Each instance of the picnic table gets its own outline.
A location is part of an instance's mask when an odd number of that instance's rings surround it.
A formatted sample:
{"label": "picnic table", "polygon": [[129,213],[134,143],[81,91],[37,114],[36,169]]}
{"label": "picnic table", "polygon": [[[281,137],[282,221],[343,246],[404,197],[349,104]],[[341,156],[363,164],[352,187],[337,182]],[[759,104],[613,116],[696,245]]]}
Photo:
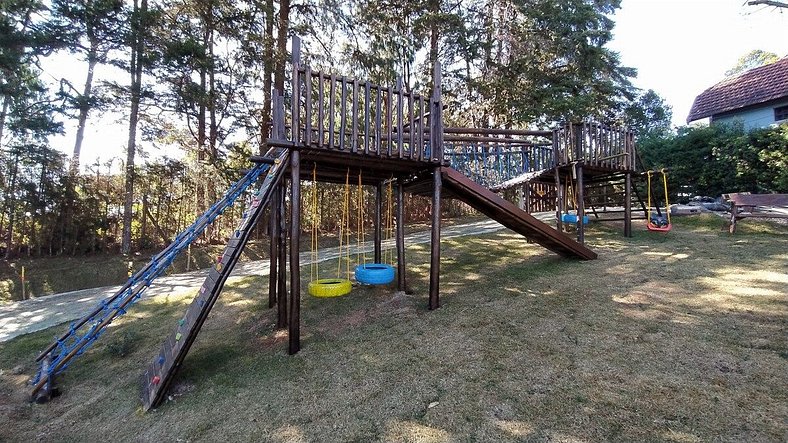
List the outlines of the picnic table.
{"label": "picnic table", "polygon": [[748,218],[784,218],[788,219],[788,194],[761,194],[739,193],[732,193],[730,194],[723,194],[723,198],[730,202],[731,206],[730,227],[730,234],[735,233],[737,220]]}

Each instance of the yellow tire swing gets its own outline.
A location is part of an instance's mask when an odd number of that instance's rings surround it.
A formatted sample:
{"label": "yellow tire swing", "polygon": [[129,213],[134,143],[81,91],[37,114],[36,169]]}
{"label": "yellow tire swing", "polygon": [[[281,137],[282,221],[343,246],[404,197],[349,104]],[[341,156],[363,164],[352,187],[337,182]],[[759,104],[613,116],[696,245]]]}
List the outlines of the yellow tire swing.
{"label": "yellow tire swing", "polygon": [[342,251],[344,246],[347,270],[345,276],[349,273],[349,202],[349,170],[346,179],[342,221],[339,228],[339,247],[338,262],[336,278],[319,279],[319,256],[318,252],[319,242],[319,221],[316,170],[316,165],[313,169],[313,183],[310,208],[312,223],[311,250],[310,279],[308,290],[310,295],[320,298],[327,298],[343,296],[351,292],[352,284],[350,280],[342,277]]}

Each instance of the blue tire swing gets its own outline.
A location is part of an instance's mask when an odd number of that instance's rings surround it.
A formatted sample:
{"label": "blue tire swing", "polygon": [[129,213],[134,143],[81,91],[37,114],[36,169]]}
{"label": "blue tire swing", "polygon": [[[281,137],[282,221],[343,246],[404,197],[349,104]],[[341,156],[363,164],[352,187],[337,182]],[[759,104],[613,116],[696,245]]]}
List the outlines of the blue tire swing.
{"label": "blue tire swing", "polygon": [[[319,258],[318,254],[319,238],[319,229],[317,191],[316,166],[313,166],[313,174],[310,211],[311,211],[312,226],[311,247],[310,280],[308,287],[308,293],[314,297],[321,298],[328,298],[344,296],[351,292],[352,288],[352,283],[347,279],[342,277],[343,223],[340,224],[339,240],[340,238],[337,274],[336,278],[319,278]],[[348,186],[346,186],[345,199],[343,217],[347,224],[349,214],[348,205],[349,197]],[[349,244],[345,244],[345,250],[349,253]]]}
{"label": "blue tire swing", "polygon": [[[395,270],[393,266],[385,263],[366,263],[366,254],[360,252],[364,237],[363,223],[364,219],[364,199],[362,187],[362,177],[359,170],[358,181],[358,196],[359,200],[358,211],[359,228],[357,233],[358,239],[357,251],[360,253],[359,260],[362,264],[357,265],[354,272],[356,281],[360,284],[367,285],[384,285],[389,284],[395,280]],[[387,212],[385,233],[387,239],[393,237],[393,213],[392,184],[393,180],[389,180],[387,196]],[[394,254],[390,250],[386,252]]]}

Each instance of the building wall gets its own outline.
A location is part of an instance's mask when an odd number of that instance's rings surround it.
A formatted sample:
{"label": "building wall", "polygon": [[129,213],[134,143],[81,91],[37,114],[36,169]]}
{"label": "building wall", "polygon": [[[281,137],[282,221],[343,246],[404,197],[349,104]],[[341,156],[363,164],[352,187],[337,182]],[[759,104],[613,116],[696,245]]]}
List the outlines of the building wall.
{"label": "building wall", "polygon": [[720,115],[716,115],[712,117],[712,123],[720,123],[731,124],[738,121],[744,125],[745,130],[749,130],[762,127],[766,127],[774,123],[774,108],[788,105],[788,99],[782,101],[769,103],[768,106],[750,108],[736,112],[728,113]]}

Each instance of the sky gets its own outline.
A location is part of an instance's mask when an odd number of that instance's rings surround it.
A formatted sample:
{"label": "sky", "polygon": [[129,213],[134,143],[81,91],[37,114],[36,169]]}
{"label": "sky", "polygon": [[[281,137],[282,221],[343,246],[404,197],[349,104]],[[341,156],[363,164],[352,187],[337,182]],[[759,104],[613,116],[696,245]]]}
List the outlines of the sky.
{"label": "sky", "polygon": [[[616,23],[613,40],[607,46],[620,53],[622,65],[638,69],[638,77],[632,81],[638,88],[655,90],[673,108],[673,124],[677,126],[686,124],[686,118],[695,96],[722,79],[725,71],[736,65],[738,58],[755,49],[773,52],[781,56],[788,56],[788,10],[780,11],[772,7],[746,6],[746,0],[623,0],[622,7],[613,17]],[[123,116],[113,115],[100,118],[92,115],[85,136],[81,158],[83,169],[100,157],[102,163],[114,157],[121,157],[126,143],[127,123],[121,121]],[[66,56],[58,56],[48,64],[47,75],[54,77],[63,74],[68,75],[78,88],[84,81],[84,65]],[[66,125],[67,133],[52,140],[54,146],[70,155],[73,149],[75,125]],[[154,156],[161,153],[149,152]],[[96,76],[103,76],[100,70]],[[118,160],[114,166],[121,166]]]}
{"label": "sky", "polygon": [[673,125],[685,125],[694,97],[724,78],[724,73],[736,65],[739,58],[752,50],[758,49],[775,53],[779,56],[788,56],[788,10],[781,11],[772,7],[745,6],[745,0],[623,0],[621,9],[612,17],[616,23],[613,40],[607,47],[619,52],[623,66],[635,67],[639,74],[633,82],[638,88],[655,90],[673,109]]}

